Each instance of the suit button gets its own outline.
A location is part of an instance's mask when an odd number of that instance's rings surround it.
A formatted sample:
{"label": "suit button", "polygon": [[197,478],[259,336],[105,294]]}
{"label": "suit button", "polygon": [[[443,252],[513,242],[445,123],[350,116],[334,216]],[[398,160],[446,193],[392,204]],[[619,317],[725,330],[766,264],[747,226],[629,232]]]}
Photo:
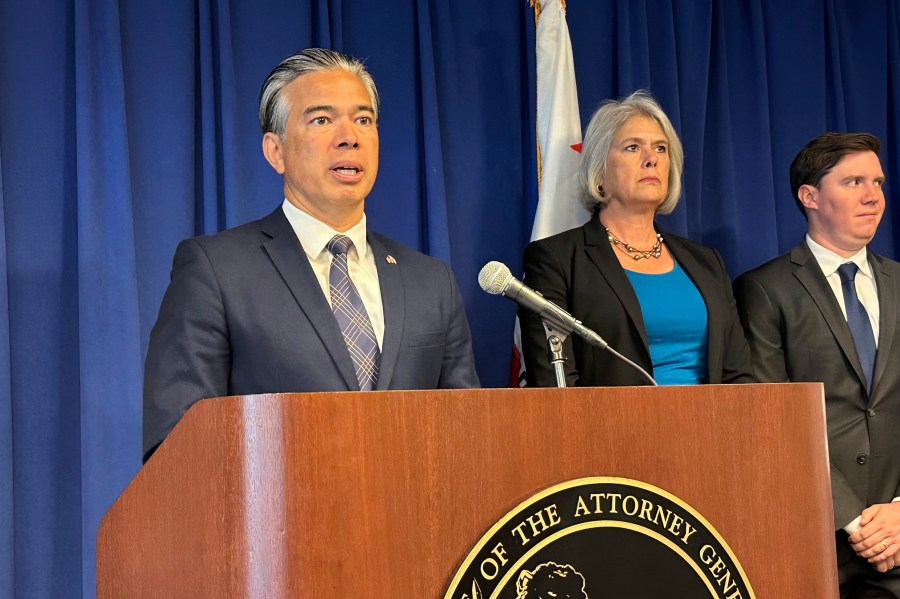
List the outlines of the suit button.
{"label": "suit button", "polygon": [[861,465],[865,465],[867,463],[868,459],[868,458],[867,454],[861,453],[857,455],[856,459],[857,463]]}
{"label": "suit button", "polygon": [[875,416],[875,410],[870,408],[866,410],[866,415],[871,418]]}

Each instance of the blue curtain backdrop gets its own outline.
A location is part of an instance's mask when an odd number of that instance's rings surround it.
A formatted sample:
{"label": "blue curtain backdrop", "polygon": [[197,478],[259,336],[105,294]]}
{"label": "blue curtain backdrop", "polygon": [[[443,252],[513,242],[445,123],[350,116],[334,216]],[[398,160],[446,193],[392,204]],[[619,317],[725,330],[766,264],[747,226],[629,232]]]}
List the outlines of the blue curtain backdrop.
{"label": "blue curtain backdrop", "polygon": [[[140,467],[141,370],[149,332],[167,282],[174,248],[183,237],[213,232],[262,216],[281,202],[281,182],[262,159],[255,107],[260,83],[278,61],[299,47],[324,45],[365,58],[383,97],[380,173],[366,209],[373,228],[450,263],[461,285],[473,332],[479,374],[487,387],[506,382],[515,306],[479,291],[475,275],[487,260],[501,260],[517,271],[529,234],[536,201],[534,118],[534,22],[526,1],[442,0],[153,0],[0,0],[0,597],[94,597],[94,544],[100,517]],[[899,219],[894,217],[900,132],[900,13],[891,0],[813,0],[741,2],[726,0],[568,0],[582,120],[604,99],[647,87],[658,97],[682,136],[686,152],[684,199],[663,226],[720,249],[734,276],[785,251],[800,239],[805,225],[789,193],[787,171],[791,158],[806,141],[824,130],[867,130],[882,138],[890,204],[873,248],[895,258]]]}

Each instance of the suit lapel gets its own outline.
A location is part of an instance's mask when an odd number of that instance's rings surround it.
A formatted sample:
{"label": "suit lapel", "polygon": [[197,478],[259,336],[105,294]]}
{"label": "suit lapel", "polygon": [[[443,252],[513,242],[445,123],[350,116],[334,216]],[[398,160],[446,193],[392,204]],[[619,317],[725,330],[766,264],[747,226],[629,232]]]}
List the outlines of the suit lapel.
{"label": "suit lapel", "polygon": [[879,323],[879,339],[876,357],[875,369],[869,398],[876,398],[874,392],[877,388],[878,382],[885,372],[891,359],[896,320],[892,315],[896,314],[900,292],[897,279],[883,266],[881,257],[869,251],[869,259],[877,285],[880,318]]}
{"label": "suit lapel", "polygon": [[634,327],[640,335],[644,348],[646,363],[650,363],[649,345],[638,299],[630,282],[623,268],[616,257],[597,215],[582,227],[585,235],[585,251],[589,259],[597,268],[600,274],[607,282],[609,286],[619,299]]}
{"label": "suit lapel", "polygon": [[324,346],[327,350],[350,390],[358,390],[359,386],[353,363],[334,315],[300,243],[283,212],[280,206],[277,210],[261,221],[261,231],[271,238],[263,244],[264,248]]}
{"label": "suit lapel", "polygon": [[716,297],[710,295],[711,291],[720,287],[720,283],[709,276],[709,270],[698,263],[693,253],[689,250],[674,236],[667,236],[663,233],[666,244],[676,260],[691,280],[703,299],[707,312],[707,328],[708,332],[707,347],[707,377],[710,381],[712,372],[722,373],[724,354],[724,335],[726,318],[721,311],[721,301]]}
{"label": "suit lapel", "polygon": [[836,341],[852,366],[859,380],[865,388],[866,380],[859,361],[854,342],[845,317],[841,311],[840,306],[819,265],[804,241],[791,251],[791,262],[797,266],[793,273],[806,290],[822,314]]}
{"label": "suit lapel", "polygon": [[370,246],[374,254],[381,292],[385,327],[382,345],[377,390],[388,390],[397,361],[403,335],[405,314],[405,296],[402,272],[403,265],[396,262],[395,258],[389,255],[388,251],[376,234],[369,231],[367,237]]}

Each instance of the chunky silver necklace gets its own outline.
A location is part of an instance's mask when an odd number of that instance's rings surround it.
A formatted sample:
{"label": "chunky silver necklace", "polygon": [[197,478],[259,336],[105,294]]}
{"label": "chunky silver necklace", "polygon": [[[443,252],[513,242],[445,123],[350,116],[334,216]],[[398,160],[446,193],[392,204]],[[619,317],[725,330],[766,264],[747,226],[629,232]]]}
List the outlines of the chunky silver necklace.
{"label": "chunky silver necklace", "polygon": [[656,241],[652,248],[648,250],[640,250],[620,240],[606,227],[604,227],[606,233],[609,241],[615,247],[624,252],[635,261],[642,259],[648,259],[652,258],[657,259],[661,257],[661,247],[664,240],[662,236],[658,233],[656,235]]}

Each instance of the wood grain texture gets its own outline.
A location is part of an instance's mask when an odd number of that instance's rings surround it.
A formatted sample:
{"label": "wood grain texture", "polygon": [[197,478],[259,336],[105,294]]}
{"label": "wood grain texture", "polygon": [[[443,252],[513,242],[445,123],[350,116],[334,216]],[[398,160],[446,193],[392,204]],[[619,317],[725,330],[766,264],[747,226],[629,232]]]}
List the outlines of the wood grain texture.
{"label": "wood grain texture", "polygon": [[497,520],[530,495],[564,481],[591,476],[618,476],[644,481],[675,495],[701,513],[733,549],[759,599],[838,597],[822,386],[817,384],[692,387],[428,391],[267,395],[204,400],[195,405],[103,518],[98,539],[98,598],[169,597],[440,598],[465,555]]}

